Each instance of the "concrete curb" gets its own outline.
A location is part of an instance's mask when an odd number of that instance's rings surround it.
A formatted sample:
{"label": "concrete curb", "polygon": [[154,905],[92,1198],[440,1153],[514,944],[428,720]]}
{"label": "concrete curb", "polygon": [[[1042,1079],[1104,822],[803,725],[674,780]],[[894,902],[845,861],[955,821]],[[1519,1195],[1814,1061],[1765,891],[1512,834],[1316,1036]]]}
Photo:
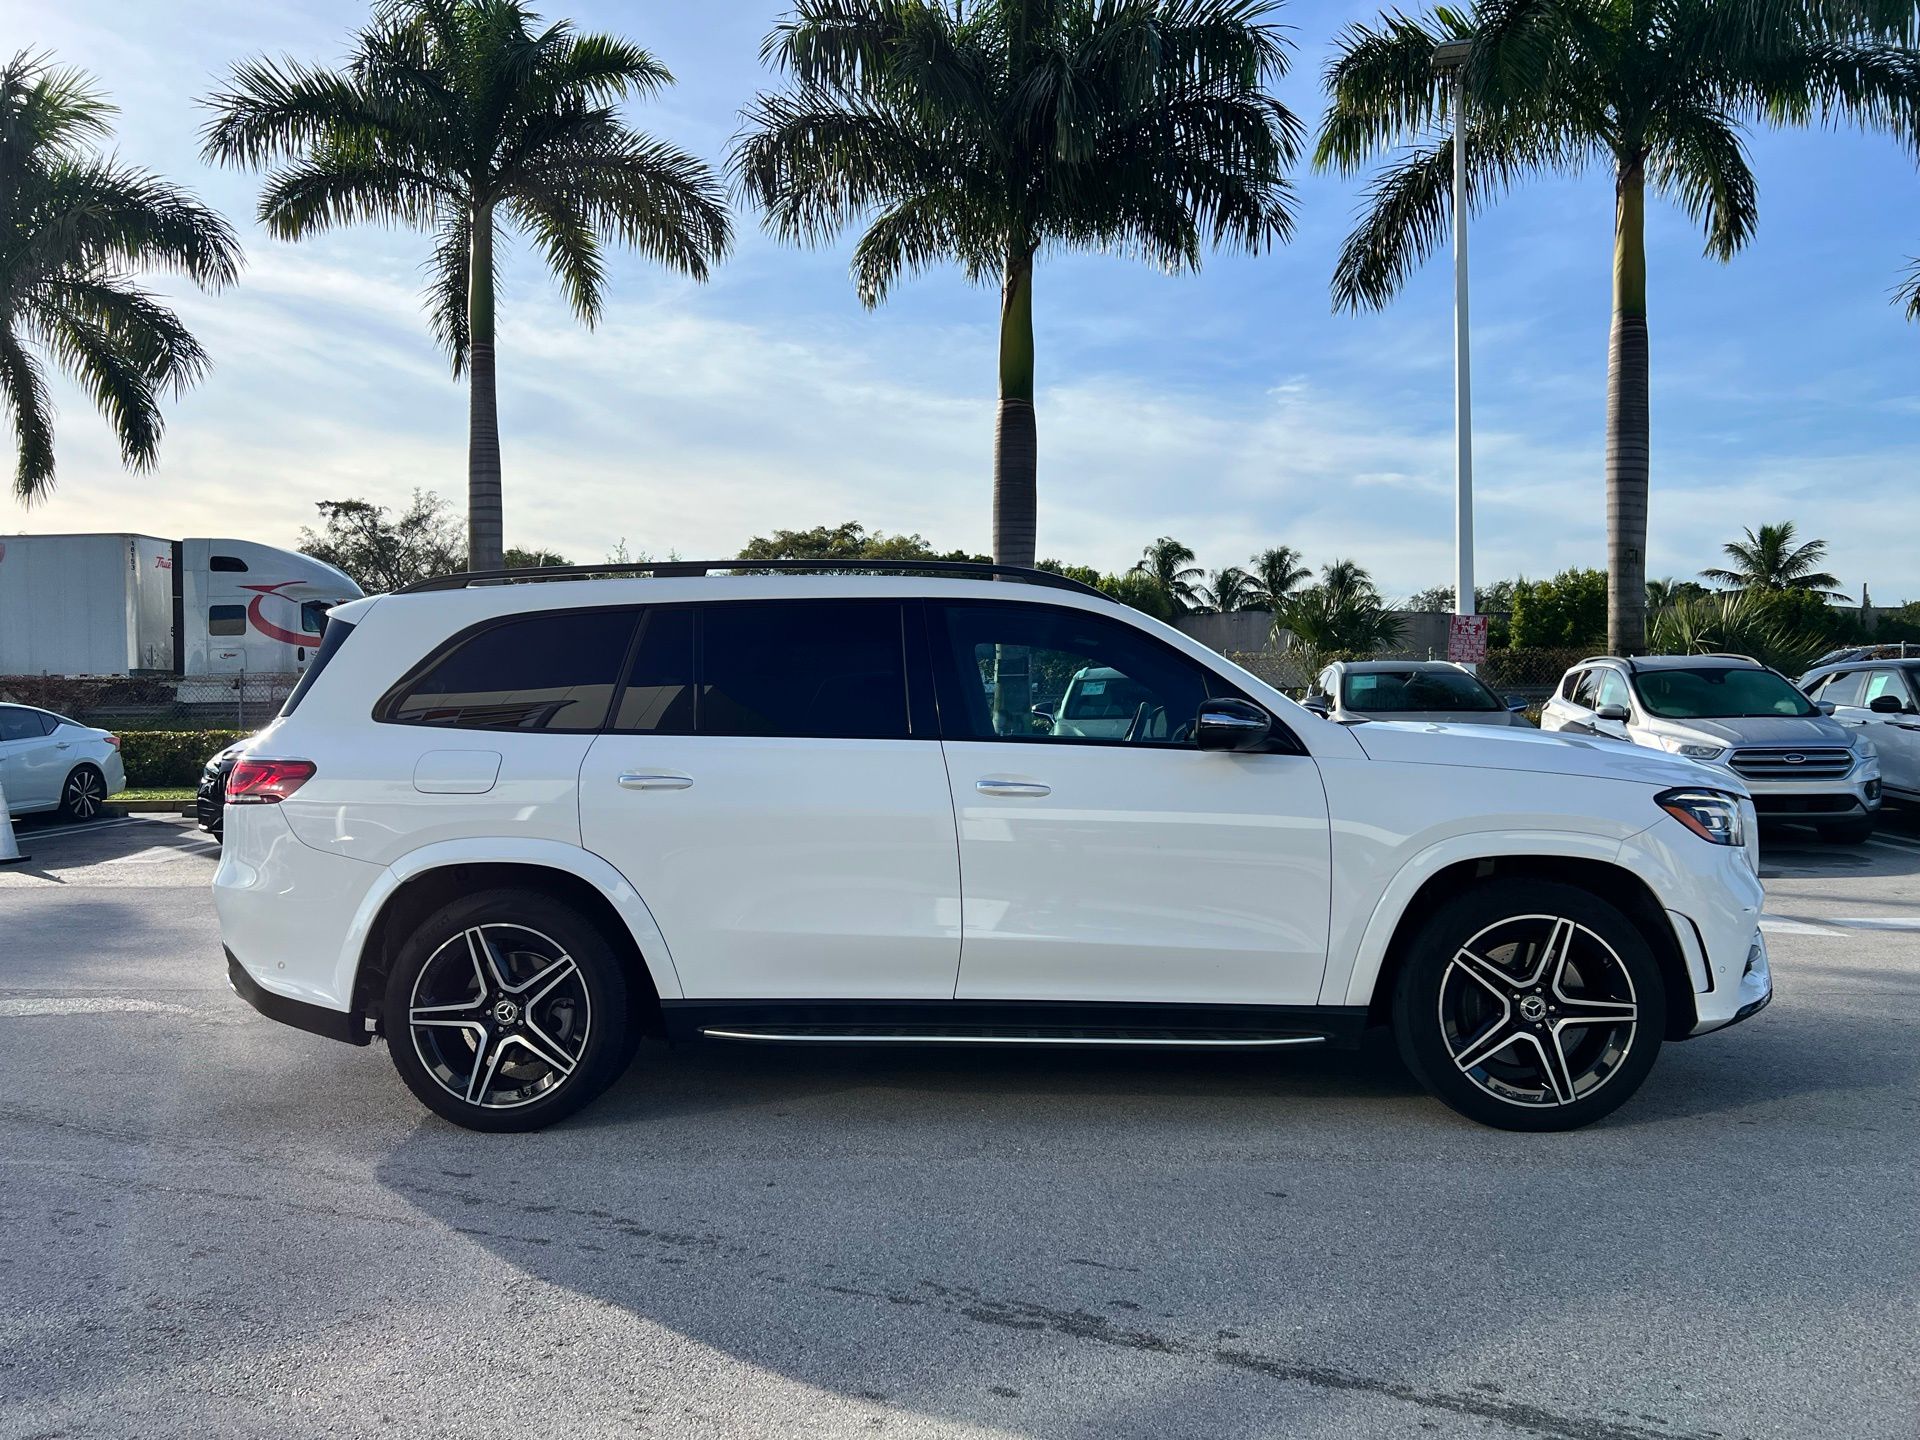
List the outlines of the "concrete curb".
{"label": "concrete curb", "polygon": [[142,800],[130,801],[108,800],[108,807],[129,814],[168,814],[193,815],[196,811],[195,802],[191,800],[180,801],[168,800]]}

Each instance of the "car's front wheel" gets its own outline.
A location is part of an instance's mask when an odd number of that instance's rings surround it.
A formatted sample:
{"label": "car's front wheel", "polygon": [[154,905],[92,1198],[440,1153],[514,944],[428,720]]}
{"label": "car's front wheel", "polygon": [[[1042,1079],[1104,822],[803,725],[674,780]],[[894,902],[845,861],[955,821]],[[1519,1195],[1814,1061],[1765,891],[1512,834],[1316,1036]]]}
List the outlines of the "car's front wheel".
{"label": "car's front wheel", "polygon": [[569,905],[535,891],[501,890],[454,900],[423,920],[402,945],[389,976],[385,999],[385,1027],[394,1064],[408,1087],[429,1108],[461,1125],[489,1132],[539,1129],[579,1109],[616,1079],[631,1056],[627,977],[620,958],[597,927]]}
{"label": "car's front wheel", "polygon": [[1466,1117],[1501,1128],[1538,1131],[1574,1129],[1610,1112],[1630,1097],[1649,1073],[1665,1034],[1665,990],[1656,959],[1636,925],[1615,906],[1571,884],[1492,879],[1441,904],[1412,941],[1396,986],[1392,1017],[1402,1057],[1428,1090]]}

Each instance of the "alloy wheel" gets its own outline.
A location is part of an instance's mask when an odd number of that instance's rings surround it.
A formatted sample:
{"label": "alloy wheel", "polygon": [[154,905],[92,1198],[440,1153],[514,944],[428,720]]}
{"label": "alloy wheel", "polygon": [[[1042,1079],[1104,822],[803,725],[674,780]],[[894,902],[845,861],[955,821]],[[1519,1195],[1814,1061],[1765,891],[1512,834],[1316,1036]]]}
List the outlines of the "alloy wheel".
{"label": "alloy wheel", "polygon": [[554,939],[522,925],[498,922],[469,927],[441,944],[422,967],[412,989],[408,1017],[411,1041],[422,1064],[440,1087],[464,1103],[486,1109],[512,1109],[555,1093],[575,1073],[585,1052],[591,1028],[591,1002],[579,965]]}
{"label": "alloy wheel", "polygon": [[82,769],[74,772],[68,779],[65,795],[65,807],[70,815],[77,820],[89,820],[98,814],[106,799],[104,779],[91,770]]}
{"label": "alloy wheel", "polygon": [[1441,977],[1437,1015],[1448,1054],[1458,1070],[1488,1095],[1511,1105],[1546,1108],[1570,1105],[1594,1093],[1618,1072],[1634,1044],[1640,1008],[1632,978],[1617,951],[1593,930],[1563,916],[1517,915],[1483,928],[1458,949]]}

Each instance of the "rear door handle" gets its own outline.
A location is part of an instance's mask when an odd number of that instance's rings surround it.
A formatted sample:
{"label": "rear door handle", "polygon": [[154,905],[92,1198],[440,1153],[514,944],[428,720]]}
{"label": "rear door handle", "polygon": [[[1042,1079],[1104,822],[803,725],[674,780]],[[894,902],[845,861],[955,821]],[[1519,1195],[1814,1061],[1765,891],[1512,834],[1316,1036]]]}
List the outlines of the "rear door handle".
{"label": "rear door handle", "polygon": [[976,782],[975,788],[980,794],[1011,797],[1043,797],[1050,794],[1050,786],[1043,783],[988,779],[981,779]]}
{"label": "rear door handle", "polygon": [[665,772],[629,773],[620,774],[617,781],[621,788],[632,790],[683,790],[691,787],[693,783],[692,777],[682,774]]}

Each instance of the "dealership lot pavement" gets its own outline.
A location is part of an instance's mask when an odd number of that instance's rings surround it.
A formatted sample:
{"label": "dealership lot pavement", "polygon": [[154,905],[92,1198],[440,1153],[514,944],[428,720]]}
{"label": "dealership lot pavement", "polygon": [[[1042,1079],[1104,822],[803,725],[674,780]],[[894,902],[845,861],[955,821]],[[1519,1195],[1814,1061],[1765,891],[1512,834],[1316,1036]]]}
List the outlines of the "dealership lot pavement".
{"label": "dealership lot pavement", "polygon": [[576,1120],[538,1136],[476,1137],[429,1116],[404,1092],[380,1048],[357,1050],[270,1025],[228,992],[207,887],[215,851],[181,822],[143,818],[76,831],[23,821],[31,863],[0,871],[0,1408],[0,1436],[452,1435],[1273,1437],[1278,1436],[1903,1437],[1920,1428],[1920,1045],[1920,823],[1850,852],[1781,836],[1766,858],[1777,1003],[1747,1026],[1667,1050],[1642,1094],[1608,1122],[1571,1136],[1524,1137],[1477,1129],[1429,1101],[1383,1056],[1244,1057],[924,1054],[649,1048],[611,1094]]}

